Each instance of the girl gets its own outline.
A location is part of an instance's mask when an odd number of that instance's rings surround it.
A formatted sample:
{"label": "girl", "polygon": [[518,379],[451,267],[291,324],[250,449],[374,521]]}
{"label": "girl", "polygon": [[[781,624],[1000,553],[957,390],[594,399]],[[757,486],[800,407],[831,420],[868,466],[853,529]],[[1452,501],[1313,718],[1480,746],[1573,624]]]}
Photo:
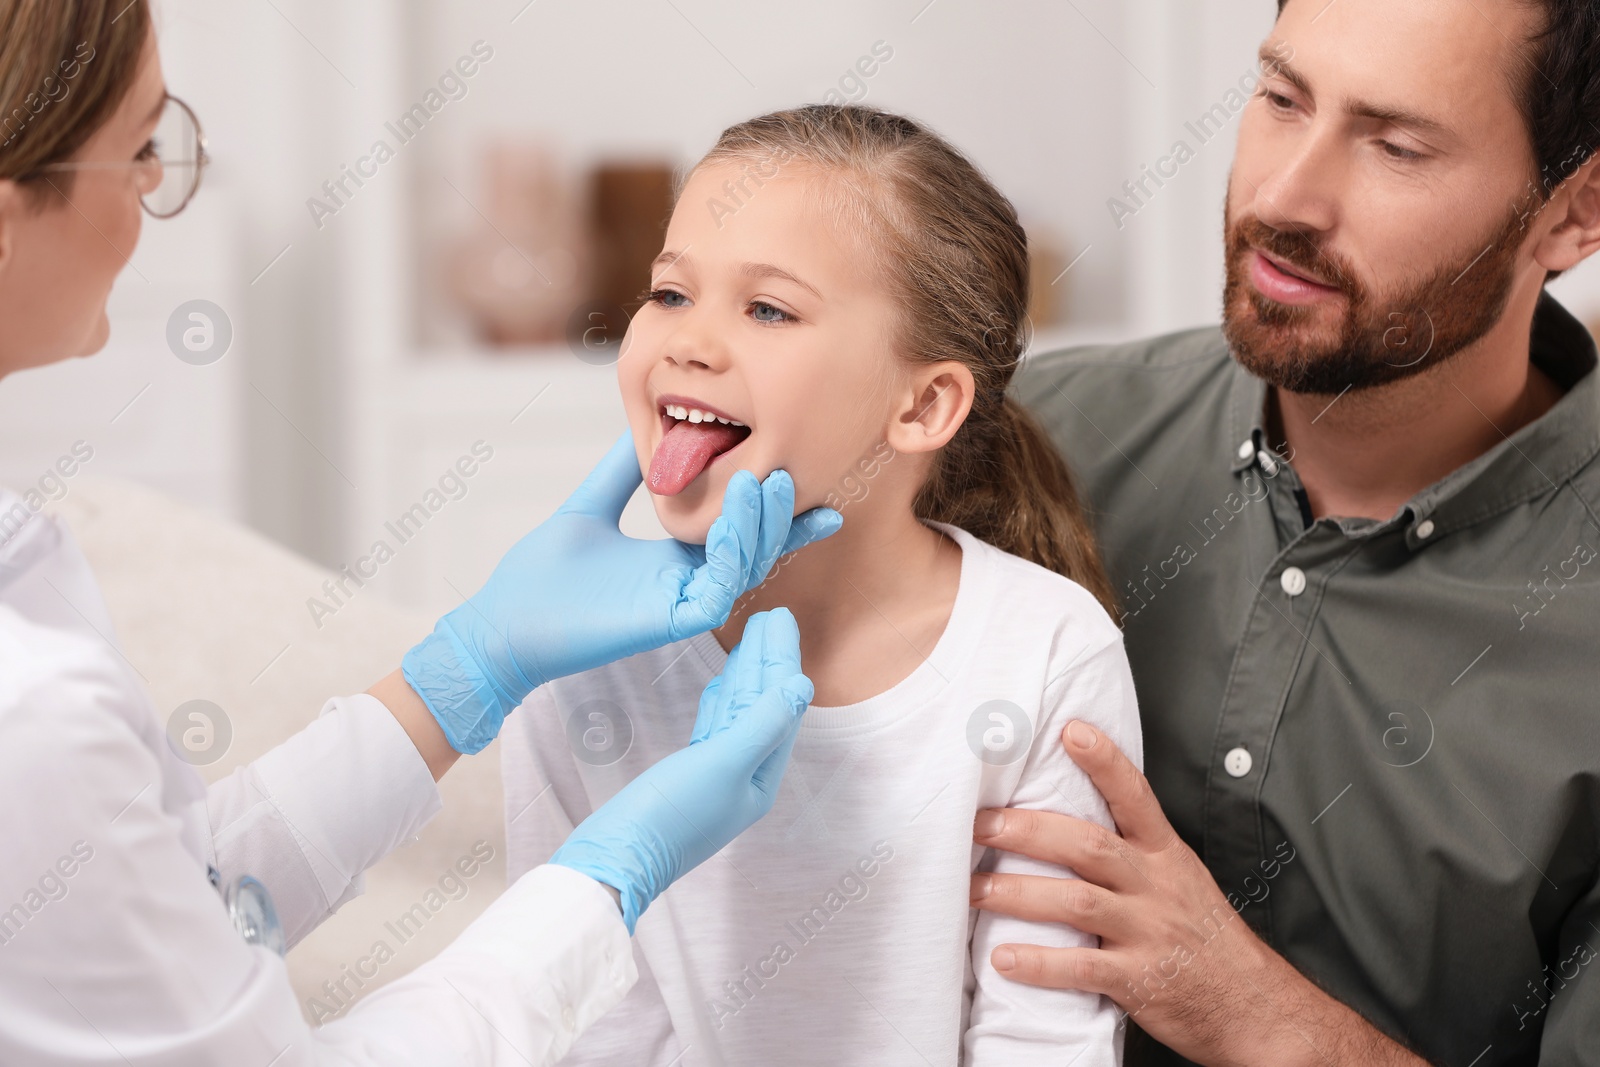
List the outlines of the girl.
{"label": "girl", "polygon": [[775,605],[792,609],[814,693],[772,814],[637,917],[638,986],[620,1008],[575,1045],[570,1062],[645,1064],[901,1063],[1116,1064],[1122,1031],[1110,1000],[1010,983],[991,966],[990,953],[1004,943],[1094,944],[1077,931],[968,910],[968,878],[977,869],[1031,870],[1024,857],[995,858],[971,842],[974,812],[1001,806],[1062,810],[1111,826],[1105,804],[1059,743],[1069,719],[1090,720],[1138,762],[1142,750],[1132,683],[1100,566],[1065,467],[1041,431],[1004,393],[1022,352],[1028,271],[1026,240],[1011,204],[954,148],[909,120],[863,107],[814,106],[763,116],[727,130],[682,186],[645,305],[634,318],[617,372],[642,470],[662,524],[679,540],[703,541],[732,473],[789,470],[800,506],[829,502],[845,511],[841,532],[790,559],[716,631],[540,688],[508,726],[505,763],[510,873],[541,864],[588,813],[691,734],[702,689],[721,669],[745,616]]}

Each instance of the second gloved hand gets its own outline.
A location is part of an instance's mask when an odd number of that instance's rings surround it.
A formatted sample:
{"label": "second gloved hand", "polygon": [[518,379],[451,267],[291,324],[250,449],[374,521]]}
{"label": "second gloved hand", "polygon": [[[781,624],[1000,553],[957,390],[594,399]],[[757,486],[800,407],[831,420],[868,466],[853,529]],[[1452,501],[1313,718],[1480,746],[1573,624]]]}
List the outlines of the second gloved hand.
{"label": "second gloved hand", "polygon": [[480,591],[440,620],[432,633],[403,657],[403,675],[438,721],[451,746],[462,753],[475,753],[496,737],[504,718],[538,685],[704,632],[725,623],[737,597],[761,582],[779,557],[836,531],[842,521],[837,511],[820,507],[795,518],[793,481],[780,469],[759,483],[751,472],[736,472],[726,488],[721,515],[712,523],[704,546],[628,537],[617,528],[622,511],[642,479],[631,436],[626,433],[558,512],[510,549]]}
{"label": "second gloved hand", "polygon": [[619,890],[624,920],[631,936],[641,912],[672,883],[716,853],[771,809],[804,712],[813,694],[812,684],[800,670],[799,639],[795,619],[786,608],[753,615],[720,675],[705,688],[690,745],[656,762],[582,822],[549,861],[572,868]]}

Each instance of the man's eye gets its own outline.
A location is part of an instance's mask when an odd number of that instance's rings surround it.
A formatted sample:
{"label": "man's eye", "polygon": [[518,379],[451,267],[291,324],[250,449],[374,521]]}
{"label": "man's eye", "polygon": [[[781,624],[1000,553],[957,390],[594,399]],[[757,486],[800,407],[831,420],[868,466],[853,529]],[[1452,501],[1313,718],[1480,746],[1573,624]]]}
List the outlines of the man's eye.
{"label": "man's eye", "polygon": [[1384,152],[1393,159],[1400,161],[1410,161],[1422,158],[1422,153],[1399,146],[1387,141],[1380,141],[1379,145]]}
{"label": "man's eye", "polygon": [[1283,111],[1292,110],[1295,105],[1291,99],[1279,93],[1264,88],[1260,90],[1262,96],[1273,109]]}
{"label": "man's eye", "polygon": [[761,301],[755,301],[750,305],[752,318],[759,322],[778,322],[791,321],[793,317],[775,306]]}
{"label": "man's eye", "polygon": [[687,306],[688,301],[685,295],[674,290],[666,289],[654,289],[649,292],[648,297],[649,302],[654,303],[665,308],[679,308]]}

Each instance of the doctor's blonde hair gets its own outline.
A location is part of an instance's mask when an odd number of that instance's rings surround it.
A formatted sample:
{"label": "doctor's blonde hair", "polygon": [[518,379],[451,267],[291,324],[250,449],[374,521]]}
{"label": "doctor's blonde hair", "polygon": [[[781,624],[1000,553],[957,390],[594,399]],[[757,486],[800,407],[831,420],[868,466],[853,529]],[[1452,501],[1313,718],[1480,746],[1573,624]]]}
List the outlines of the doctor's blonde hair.
{"label": "doctor's blonde hair", "polygon": [[958,360],[972,372],[976,390],[969,415],[939,456],[913,507],[919,518],[952,524],[999,548],[1064,575],[1086,588],[1115,616],[1114,598],[1067,466],[1040,426],[1006,391],[1025,347],[1029,281],[1027,238],[1012,204],[970,161],[940,137],[907,118],[857,105],[813,105],[765,115],[727,128],[701,162],[753,162],[756,175],[768,177],[774,161],[798,161],[824,171],[847,191],[844,205],[874,248],[901,312],[898,334],[902,358],[924,364]]}
{"label": "doctor's blonde hair", "polygon": [[50,192],[46,179],[63,194],[69,191],[72,173],[40,174],[41,167],[68,160],[112,116],[130,89],[144,55],[151,24],[146,0],[0,0],[0,180],[17,181],[41,195]]}

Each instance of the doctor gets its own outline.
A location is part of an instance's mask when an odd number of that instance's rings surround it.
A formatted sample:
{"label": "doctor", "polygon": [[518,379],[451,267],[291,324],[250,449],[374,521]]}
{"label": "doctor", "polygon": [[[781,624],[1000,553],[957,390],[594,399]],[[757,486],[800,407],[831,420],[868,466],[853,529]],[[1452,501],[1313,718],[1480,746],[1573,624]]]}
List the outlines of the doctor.
{"label": "doctor", "polygon": [[[483,587],[365,694],[333,699],[306,730],[208,790],[172,751],[147,699],[111,641],[109,619],[91,574],[64,527],[0,490],[0,1063],[279,1066],[295,1064],[548,1064],[559,1059],[583,1029],[619,1001],[637,977],[628,938],[641,910],[769,809],[812,687],[801,672],[794,619],[782,611],[752,618],[722,677],[707,688],[690,746],[658,763],[580,825],[548,864],[520,879],[438,958],[371,995],[344,1018],[313,1032],[301,1018],[280,953],[362,890],[362,872],[419,829],[441,806],[435,782],[462,753],[478,752],[537,684],[722,625],[739,593],[761,580],[776,558],[838,528],[838,513],[819,510],[792,527],[793,488],[786,474],[736,477],[705,548],[625,538],[616,520],[641,479],[631,443],[624,438],[558,513],[512,548]],[[0,0],[0,343],[0,375],[100,350],[109,334],[104,302],[140,232],[142,207],[163,218],[188,203],[200,173],[151,139],[159,122],[194,123],[188,109],[167,94],[144,0]]]}

